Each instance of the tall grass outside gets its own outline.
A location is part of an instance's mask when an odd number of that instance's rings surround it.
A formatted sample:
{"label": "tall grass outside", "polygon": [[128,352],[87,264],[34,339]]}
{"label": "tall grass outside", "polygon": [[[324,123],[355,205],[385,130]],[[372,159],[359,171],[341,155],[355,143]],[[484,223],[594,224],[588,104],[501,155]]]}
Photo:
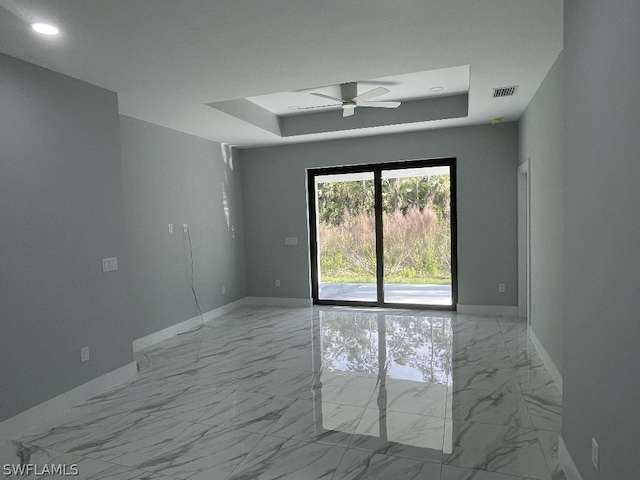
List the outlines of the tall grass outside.
{"label": "tall grass outside", "polygon": [[[395,179],[387,179],[383,184],[383,222],[385,283],[404,284],[451,284],[451,248],[449,202],[449,175]],[[321,283],[376,283],[376,264],[375,221],[372,205],[372,182],[368,180],[323,184],[319,185],[319,229]]]}

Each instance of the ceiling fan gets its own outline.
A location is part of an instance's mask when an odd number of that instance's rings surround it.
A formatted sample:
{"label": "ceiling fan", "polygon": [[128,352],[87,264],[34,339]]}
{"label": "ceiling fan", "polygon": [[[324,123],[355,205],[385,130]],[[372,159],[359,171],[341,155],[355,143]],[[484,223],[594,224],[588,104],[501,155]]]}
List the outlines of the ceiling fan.
{"label": "ceiling fan", "polygon": [[[389,92],[389,90],[383,87],[378,87],[361,94],[357,95],[357,83],[353,82],[340,84],[341,98],[331,96],[319,93],[312,92],[313,95],[332,100],[339,103],[342,107],[343,113],[342,117],[348,117],[354,115],[356,107],[396,108],[400,106],[402,102],[394,101],[383,101],[373,102],[369,100]],[[307,109],[322,108],[335,105],[326,105],[310,107],[303,107],[299,109]]]}

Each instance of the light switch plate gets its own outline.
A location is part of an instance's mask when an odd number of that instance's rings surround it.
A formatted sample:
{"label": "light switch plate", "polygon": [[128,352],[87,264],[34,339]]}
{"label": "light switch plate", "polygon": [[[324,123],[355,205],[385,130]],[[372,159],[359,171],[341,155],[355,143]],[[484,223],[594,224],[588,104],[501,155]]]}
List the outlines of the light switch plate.
{"label": "light switch plate", "polygon": [[289,237],[285,238],[285,245],[297,245],[298,241],[297,237]]}
{"label": "light switch plate", "polygon": [[80,348],[81,358],[81,362],[85,362],[89,360],[90,359],[89,352],[89,347],[87,346]]}
{"label": "light switch plate", "polygon": [[109,258],[103,258],[102,261],[102,271],[105,272],[118,270],[117,257],[111,257]]}

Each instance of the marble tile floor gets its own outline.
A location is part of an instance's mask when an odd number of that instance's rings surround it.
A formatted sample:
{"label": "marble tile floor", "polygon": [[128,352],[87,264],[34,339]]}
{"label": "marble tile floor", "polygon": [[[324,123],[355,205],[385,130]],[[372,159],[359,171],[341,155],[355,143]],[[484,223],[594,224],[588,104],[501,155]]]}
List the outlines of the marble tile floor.
{"label": "marble tile floor", "polygon": [[[301,480],[565,480],[558,462],[557,448],[562,418],[562,397],[527,336],[526,324],[517,318],[461,315],[451,312],[337,308],[261,308],[242,308],[192,331],[156,345],[135,355],[139,371],[136,380],[78,405],[47,425],[24,433],[0,445],[0,464],[75,465],[80,479]],[[6,478],[38,478],[33,474],[21,477],[2,471]]]}

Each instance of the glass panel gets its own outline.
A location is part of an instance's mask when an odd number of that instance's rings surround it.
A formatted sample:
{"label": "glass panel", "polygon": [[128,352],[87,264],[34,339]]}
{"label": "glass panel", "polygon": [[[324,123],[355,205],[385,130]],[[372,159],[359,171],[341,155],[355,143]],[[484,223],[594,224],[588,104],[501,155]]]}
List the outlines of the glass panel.
{"label": "glass panel", "polygon": [[382,170],[382,188],[384,255],[384,299],[386,303],[437,305],[452,305],[450,193],[450,170],[448,166],[437,166],[407,169]]}
{"label": "glass panel", "polygon": [[377,302],[375,225],[374,206],[374,177],[372,171],[352,174],[315,176],[316,203],[317,207],[318,276],[319,300],[343,300],[373,302]]}

